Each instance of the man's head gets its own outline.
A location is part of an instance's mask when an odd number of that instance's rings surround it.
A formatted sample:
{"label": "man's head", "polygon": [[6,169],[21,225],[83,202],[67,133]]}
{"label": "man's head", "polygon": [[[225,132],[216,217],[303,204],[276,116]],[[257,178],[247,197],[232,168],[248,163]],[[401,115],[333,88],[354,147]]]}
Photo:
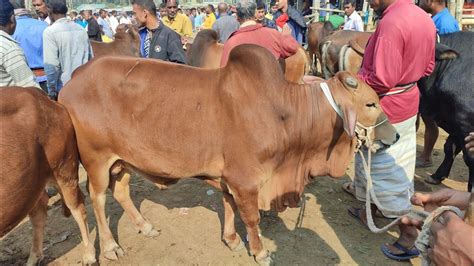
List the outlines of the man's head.
{"label": "man's head", "polygon": [[446,5],[445,0],[419,0],[419,5],[424,11],[433,15],[437,14],[440,11],[446,7]]}
{"label": "man's head", "polygon": [[46,4],[44,0],[32,0],[32,4],[35,9],[36,12],[38,16],[44,19],[47,17],[48,17],[48,9]]}
{"label": "man's head", "polygon": [[219,15],[223,14],[227,14],[228,9],[228,5],[226,3],[222,2],[218,4],[218,11]]}
{"label": "man's head", "polygon": [[7,0],[0,0],[0,29],[10,35],[11,35],[15,32],[16,26],[16,20],[14,14],[14,8],[12,4]]}
{"label": "man's head", "polygon": [[47,0],[47,7],[49,11],[49,15],[52,21],[54,21],[62,17],[65,17],[67,13],[68,9],[66,4],[66,0]]}
{"label": "man's head", "polygon": [[194,8],[191,8],[190,13],[192,16],[196,16],[196,12],[197,12],[196,8],[192,7]]}
{"label": "man's head", "polygon": [[178,10],[178,6],[179,4],[177,0],[168,0],[166,3],[167,11],[167,15],[169,19],[174,19],[176,16]]}
{"label": "man's head", "polygon": [[213,5],[212,4],[208,4],[210,5],[207,5],[206,10],[206,14],[208,14],[215,13],[215,9]]}
{"label": "man's head", "polygon": [[142,27],[146,25],[148,19],[149,20],[156,20],[156,8],[155,3],[151,0],[132,0],[132,5],[135,16],[136,21],[139,27]]}
{"label": "man's head", "polygon": [[255,1],[253,0],[243,0],[239,2],[238,2],[236,6],[237,13],[237,18],[240,23],[243,23],[250,20],[254,20],[255,18],[256,6],[257,8]]}
{"label": "man's head", "polygon": [[69,14],[69,15],[71,19],[75,19],[78,15],[79,14],[75,11],[71,11]]}
{"label": "man's head", "polygon": [[277,0],[276,5],[277,5],[279,10],[283,10],[282,9],[284,10],[287,9],[288,5],[288,1],[286,0]]}
{"label": "man's head", "polygon": [[255,17],[258,23],[264,20],[265,16],[265,3],[263,1],[259,1],[259,3],[257,5]]}
{"label": "man's head", "polygon": [[100,9],[99,12],[100,17],[104,19],[107,17],[107,11],[103,9]]}
{"label": "man's head", "polygon": [[160,4],[159,9],[160,17],[163,18],[167,16],[168,15],[168,11],[166,2],[164,2]]}
{"label": "man's head", "polygon": [[116,10],[112,10],[111,13],[111,15],[115,17],[117,13]]}
{"label": "man's head", "polygon": [[356,5],[355,0],[345,0],[344,3],[344,11],[347,16],[353,15],[352,14],[355,10],[356,9]]}
{"label": "man's head", "polygon": [[84,10],[83,16],[85,20],[88,20],[92,18],[92,11],[90,10]]}
{"label": "man's head", "polygon": [[370,7],[371,6],[374,10],[374,11],[377,15],[381,16],[386,8],[390,5],[396,1],[397,0],[369,0]]}

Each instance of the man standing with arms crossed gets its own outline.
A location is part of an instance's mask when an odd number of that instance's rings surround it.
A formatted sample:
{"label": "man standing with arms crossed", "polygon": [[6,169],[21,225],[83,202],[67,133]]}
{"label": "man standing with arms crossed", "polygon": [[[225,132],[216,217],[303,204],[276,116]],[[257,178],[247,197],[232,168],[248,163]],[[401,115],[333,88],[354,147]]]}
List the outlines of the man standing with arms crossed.
{"label": "man standing with arms crossed", "polygon": [[[436,37],[436,31],[433,23],[423,10],[413,4],[411,0],[371,0],[370,4],[381,18],[375,32],[370,39],[366,47],[363,61],[359,76],[379,94],[381,107],[400,135],[398,142],[390,147],[372,154],[371,174],[375,193],[382,206],[373,205],[372,212],[381,207],[382,214],[387,217],[396,218],[396,211],[404,211],[408,212],[411,208],[410,198],[414,192],[414,176],[416,156],[416,137],[415,124],[419,101],[419,92],[416,83],[419,79],[430,74],[434,68],[434,56]],[[418,250],[413,246],[417,236],[416,228],[400,224],[400,236],[394,244],[385,244],[381,246],[382,252],[388,257],[395,260],[408,260],[419,255]],[[355,161],[355,176],[354,181],[356,198],[362,201],[366,200],[367,181],[361,158],[358,154]],[[367,224],[367,215],[364,208],[351,208],[347,209],[350,214],[364,224]]]}

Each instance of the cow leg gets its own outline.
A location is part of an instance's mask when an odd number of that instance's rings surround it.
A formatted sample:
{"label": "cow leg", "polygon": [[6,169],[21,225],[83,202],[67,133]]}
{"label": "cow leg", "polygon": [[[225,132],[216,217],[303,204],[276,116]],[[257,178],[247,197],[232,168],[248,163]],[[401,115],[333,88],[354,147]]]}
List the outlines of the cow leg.
{"label": "cow leg", "polygon": [[450,135],[447,139],[444,145],[444,150],[445,156],[443,161],[436,171],[433,175],[431,175],[432,178],[438,180],[442,180],[448,177],[455,157],[461,150],[461,147],[457,147],[455,144],[453,137]]}
{"label": "cow leg", "polygon": [[99,232],[100,242],[101,246],[101,250],[105,258],[111,260],[118,260],[118,256],[123,256],[124,252],[116,242],[114,239],[107,222],[105,211],[106,195],[105,193],[109,183],[110,179],[109,173],[107,168],[101,170],[97,170],[92,167],[87,167],[89,175],[89,191],[93,206]]}
{"label": "cow leg", "polygon": [[465,149],[463,149],[463,158],[466,165],[468,166],[469,172],[468,186],[467,188],[468,192],[472,192],[472,187],[474,183],[474,158],[471,158],[469,155],[468,151]]}
{"label": "cow leg", "polygon": [[89,238],[89,227],[88,229],[86,210],[84,203],[84,197],[77,183],[72,184],[71,182],[63,181],[58,179],[58,184],[61,190],[63,199],[65,203],[69,209],[79,228],[83,242],[84,247],[82,256],[82,260],[83,264],[91,264],[96,262],[95,253],[95,249],[93,244]]}
{"label": "cow leg", "polygon": [[236,232],[235,225],[235,212],[237,208],[236,204],[231,194],[227,192],[223,192],[224,217],[224,226],[223,239],[226,245],[233,251],[238,251],[245,247],[240,237]]}
{"label": "cow leg", "polygon": [[262,242],[259,235],[259,230],[258,226],[260,221],[260,214],[258,208],[258,190],[255,186],[255,188],[247,189],[231,190],[235,191],[234,198],[242,219],[246,227],[250,249],[251,254],[255,256],[256,262],[262,265],[268,265],[272,264],[272,260],[270,256],[270,252],[264,249]]}
{"label": "cow leg", "polygon": [[129,183],[131,176],[130,170],[124,169],[115,177],[112,177],[110,186],[112,190],[114,198],[118,201],[124,210],[136,226],[138,232],[142,234],[147,237],[154,237],[159,235],[159,231],[155,230],[152,224],[145,220],[145,219],[135,206],[130,196],[130,190]]}
{"label": "cow leg", "polygon": [[30,213],[29,212],[29,217],[32,224],[33,234],[32,246],[28,260],[26,265],[37,265],[43,258],[43,248],[44,230],[47,217],[47,211],[48,197],[46,192],[42,192],[42,194],[40,198]]}

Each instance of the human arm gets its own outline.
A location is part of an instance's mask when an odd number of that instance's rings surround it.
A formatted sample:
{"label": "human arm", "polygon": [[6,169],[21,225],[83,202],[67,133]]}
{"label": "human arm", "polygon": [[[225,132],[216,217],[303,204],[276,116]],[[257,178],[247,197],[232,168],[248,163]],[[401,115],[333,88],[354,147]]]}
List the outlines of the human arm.
{"label": "human arm", "polygon": [[193,36],[192,23],[190,18],[186,16],[183,25],[183,36],[187,37],[191,37]]}
{"label": "human arm", "polygon": [[57,83],[59,79],[60,62],[59,59],[59,49],[54,40],[54,36],[48,31],[46,29],[43,33],[43,51],[44,69],[47,79],[48,94],[53,98],[57,93]]}
{"label": "human arm", "polygon": [[303,17],[300,12],[293,8],[288,8],[287,15],[288,13],[289,18],[293,20],[296,24],[302,28],[306,28],[306,24]]}
{"label": "human arm", "polygon": [[[359,32],[364,32],[364,25],[362,20],[359,16],[358,18],[355,22],[355,30]],[[354,12],[356,12],[355,10]]]}
{"label": "human arm", "polygon": [[286,35],[282,34],[282,37],[280,41],[281,55],[281,57],[285,59],[295,54],[299,46],[298,42],[292,37],[291,32],[290,32],[289,36],[288,34]]}
{"label": "human arm", "polygon": [[19,46],[14,46],[5,53],[2,59],[2,64],[5,70],[11,77],[15,85],[16,86],[25,87],[29,87],[31,86],[39,88],[38,84],[35,80],[34,75],[30,68],[29,68],[27,64],[26,59],[22,50]]}
{"label": "human arm", "polygon": [[184,64],[186,63],[185,56],[182,43],[181,38],[176,32],[172,31],[169,33],[168,40],[168,49],[167,53],[168,59],[170,62],[181,63],[179,64]]}

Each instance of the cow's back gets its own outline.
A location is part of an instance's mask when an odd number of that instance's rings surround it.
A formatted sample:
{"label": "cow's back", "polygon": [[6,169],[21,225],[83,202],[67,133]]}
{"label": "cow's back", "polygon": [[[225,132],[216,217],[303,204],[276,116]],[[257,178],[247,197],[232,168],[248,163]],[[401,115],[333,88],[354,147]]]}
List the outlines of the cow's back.
{"label": "cow's back", "polygon": [[0,89],[0,118],[2,122],[0,129],[0,197],[3,201],[0,205],[0,236],[6,233],[22,220],[30,211],[38,200],[48,179],[52,176],[52,168],[57,167],[66,151],[68,155],[77,159],[77,151],[74,141],[74,132],[67,111],[58,104],[48,99],[46,95],[36,88],[23,88],[13,87]]}

